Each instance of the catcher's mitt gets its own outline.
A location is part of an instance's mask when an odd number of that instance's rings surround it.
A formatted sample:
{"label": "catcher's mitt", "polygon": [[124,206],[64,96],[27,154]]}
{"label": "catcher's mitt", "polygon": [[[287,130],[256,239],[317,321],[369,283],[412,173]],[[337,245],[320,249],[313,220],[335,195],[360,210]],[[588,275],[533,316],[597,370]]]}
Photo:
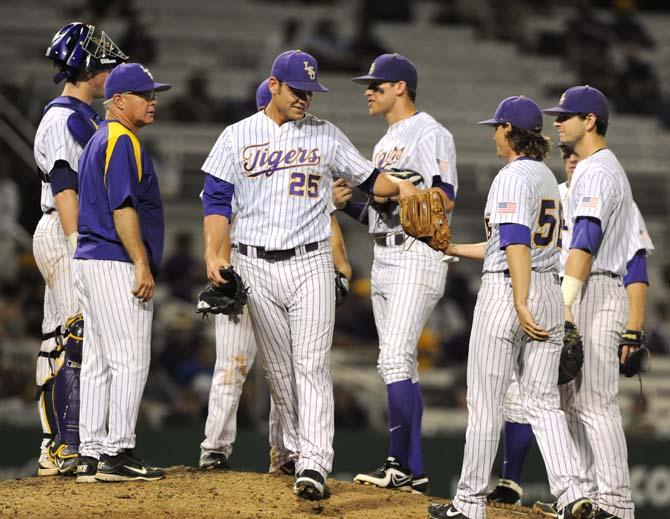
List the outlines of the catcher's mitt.
{"label": "catcher's mitt", "polygon": [[343,273],[335,270],[335,278],[336,300],[336,308],[342,305],[350,290],[350,285],[348,280]]}
{"label": "catcher's mitt", "polygon": [[247,300],[248,289],[245,285],[242,279],[232,266],[229,266],[220,270],[220,274],[228,282],[218,286],[211,282],[201,291],[198,297],[196,312],[205,315],[209,314],[218,314],[233,315],[242,313],[243,306],[246,304]]}
{"label": "catcher's mitt", "polygon": [[[645,335],[643,331],[630,330],[626,330],[622,336],[619,345],[619,359],[620,373],[627,377],[631,377],[641,372],[647,371],[651,354],[645,343]],[[626,360],[622,365],[621,361],[624,347],[628,346],[628,353]]]}
{"label": "catcher's mitt", "polygon": [[400,202],[400,220],[405,233],[427,244],[432,248],[446,253],[447,248],[451,241],[451,233],[448,221],[446,208],[449,201],[443,190],[439,188],[432,188],[404,198]]}
{"label": "catcher's mitt", "polygon": [[582,367],[584,360],[584,355],[582,339],[574,323],[565,320],[564,331],[564,342],[561,354],[559,368],[559,375],[558,384],[563,385],[573,380],[579,373]]}

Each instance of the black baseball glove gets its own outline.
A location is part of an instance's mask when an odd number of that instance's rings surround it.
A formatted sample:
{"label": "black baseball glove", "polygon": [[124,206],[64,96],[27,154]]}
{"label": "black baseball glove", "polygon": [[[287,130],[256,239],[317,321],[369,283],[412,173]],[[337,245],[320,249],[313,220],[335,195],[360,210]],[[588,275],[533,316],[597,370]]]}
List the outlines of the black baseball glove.
{"label": "black baseball glove", "polygon": [[564,331],[564,342],[561,354],[559,368],[559,375],[558,384],[563,385],[573,380],[579,373],[583,365],[584,359],[584,355],[582,339],[574,323],[565,320]]}
{"label": "black baseball glove", "polygon": [[[647,371],[650,357],[650,352],[645,343],[645,335],[643,331],[630,330],[626,330],[620,339],[619,348],[619,361],[620,373],[627,377],[631,377],[639,373]],[[625,362],[621,363],[623,356],[623,351],[624,347],[628,347],[628,353]]]}
{"label": "black baseball glove", "polygon": [[336,304],[336,308],[342,305],[350,290],[350,285],[348,280],[343,273],[336,270],[335,273]]}
{"label": "black baseball glove", "polygon": [[211,282],[201,291],[198,297],[196,312],[205,316],[209,314],[217,314],[234,315],[242,313],[243,308],[247,301],[248,287],[246,287],[242,279],[232,266],[229,266],[220,270],[221,277],[228,282],[218,286]]}

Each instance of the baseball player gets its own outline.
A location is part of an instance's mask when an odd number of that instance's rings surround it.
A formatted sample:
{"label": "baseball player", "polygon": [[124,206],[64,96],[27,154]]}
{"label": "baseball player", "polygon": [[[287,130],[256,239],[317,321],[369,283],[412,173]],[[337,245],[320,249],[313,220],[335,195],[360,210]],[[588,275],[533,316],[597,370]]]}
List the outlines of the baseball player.
{"label": "baseball player", "polygon": [[[381,467],[369,473],[358,474],[353,481],[386,488],[410,490],[425,493],[429,485],[421,453],[421,425],[423,406],[418,376],[417,341],[436,304],[444,292],[448,265],[440,260],[445,256],[421,242],[407,239],[400,224],[398,202],[378,197],[371,205],[349,203],[344,207],[347,214],[368,224],[370,233],[374,236],[374,259],[371,276],[372,288],[371,293],[375,322],[379,337],[378,369],[387,390],[390,443],[388,457]],[[354,78],[354,82],[364,85],[370,115],[384,117],[390,127],[374,148],[373,163],[380,169],[399,168],[416,172],[418,186],[442,188],[447,195],[452,211],[458,188],[454,142],[451,133],[427,113],[418,111],[415,104],[418,78],[416,67],[405,57],[398,54],[383,54],[375,59],[367,75]]]}
{"label": "baseball player", "polygon": [[[200,468],[209,469],[227,469],[236,435],[236,416],[243,385],[254,361],[257,347],[249,317],[248,309],[244,308],[243,313],[238,316],[215,315],[216,335],[216,361],[210,393],[208,414],[205,429],[205,438],[201,445]],[[295,475],[295,464],[290,452],[284,446],[281,426],[274,404],[271,398],[269,423],[270,471],[288,475]],[[331,245],[335,269],[345,275],[346,279],[351,278],[351,269],[342,237],[336,218],[332,214],[331,219],[332,234]],[[264,110],[272,98],[268,78],[259,85],[256,95],[256,104],[259,111]],[[224,243],[221,253],[223,257],[231,259],[231,264],[237,266],[237,257],[236,244],[232,249]],[[231,241],[235,243],[235,225],[231,223]]]}
{"label": "baseball player", "polygon": [[78,198],[78,160],[83,147],[94,132],[101,119],[90,105],[94,99],[103,97],[103,86],[110,69],[127,58],[103,31],[96,31],[94,26],[80,23],[68,23],[55,34],[45,54],[57,68],[54,83],[66,82],[61,95],[47,104],[35,137],[34,154],[42,184],[41,195],[42,216],[34,233],[33,250],[36,262],[45,281],[44,315],[42,325],[42,340],[36,368],[37,398],[43,433],[38,471],[38,475],[73,474],[76,470],[79,441],[79,370],[82,341],[73,338],[65,349],[64,342],[70,328],[81,328],[80,319],[76,317],[80,310],[74,290],[71,272],[72,260],[77,240]]}
{"label": "baseball player", "polygon": [[78,226],[79,237],[75,257],[75,286],[79,296],[86,325],[87,344],[81,368],[80,455],[77,471],[77,482],[149,480],[162,479],[166,473],[139,460],[132,452],[135,445],[135,429],[140,403],[150,364],[154,279],[160,265],[163,250],[164,232],[163,210],[157,176],[150,157],[137,138],[137,131],[154,122],[158,92],[169,89],[171,85],[156,83],[146,68],[136,63],[117,65],[105,82],[106,118],[84,149],[80,161],[79,189],[80,207]]}
{"label": "baseball player", "polygon": [[[534,437],[531,426],[525,416],[517,379],[514,374],[504,399],[504,425],[503,432],[504,458],[502,476],[497,485],[487,496],[487,501],[491,503],[514,504],[519,504],[523,493],[521,485],[521,475],[527,454],[534,441]],[[558,185],[562,207],[566,204],[568,189],[578,158],[572,149],[565,145],[561,145],[561,152],[567,181]],[[567,254],[567,247],[560,247],[560,266],[559,271],[562,275]],[[562,229],[561,238],[561,245],[569,241],[569,230],[561,218]]]}
{"label": "baseball player", "polygon": [[557,498],[562,517],[584,519],[591,516],[592,505],[579,486],[577,456],[564,415],[559,407],[558,370],[563,334],[563,317],[558,272],[560,225],[560,196],[554,175],[542,162],[549,149],[548,140],[541,134],[542,114],[534,102],[522,95],[503,100],[492,118],[479,123],[493,126],[497,154],[508,162],[494,178],[486,201],[485,216],[488,238],[484,243],[449,246],[449,254],[484,260],[482,283],[475,310],[468,357],[467,384],[468,421],[462,471],[455,498],[450,505],[429,505],[430,518],[482,519],[486,517],[486,493],[503,420],[502,405],[512,372],[516,372],[527,418],[531,424],[547,467],[551,491]]}
{"label": "baseball player", "polygon": [[583,338],[584,348],[584,362],[581,378],[568,384],[562,389],[563,405],[583,463],[587,468],[592,464],[596,476],[586,488],[598,507],[595,517],[599,519],[612,518],[631,519],[635,516],[631,495],[626,443],[617,400],[619,363],[617,352],[620,339],[628,318],[628,307],[622,280],[628,259],[636,249],[638,230],[629,182],[621,165],[605,141],[609,115],[607,99],[600,91],[587,85],[572,87],[563,94],[558,106],[543,111],[557,117],[554,125],[558,130],[560,142],[572,146],[580,159],[571,182],[570,192],[564,213],[572,234],[562,285],[566,320],[575,323]]}
{"label": "baseball player", "polygon": [[236,208],[237,269],[251,288],[248,307],[261,361],[280,420],[287,449],[296,454],[296,477],[293,491],[303,499],[322,499],[326,493],[325,480],[332,467],[334,420],[332,383],[329,368],[329,358],[334,323],[335,291],[330,240],[331,233],[329,209],[333,174],[337,174],[368,193],[384,197],[413,194],[417,190],[409,181],[397,179],[375,168],[357,152],[348,139],[332,124],[307,113],[314,92],[328,91],[318,81],[318,64],[312,55],[296,50],[283,52],[274,60],[269,85],[273,98],[265,110],[225,128],[202,167],[205,173],[204,204],[205,256],[209,280],[221,284],[220,270],[231,262],[218,254],[224,239],[229,239],[232,197],[234,193]]}

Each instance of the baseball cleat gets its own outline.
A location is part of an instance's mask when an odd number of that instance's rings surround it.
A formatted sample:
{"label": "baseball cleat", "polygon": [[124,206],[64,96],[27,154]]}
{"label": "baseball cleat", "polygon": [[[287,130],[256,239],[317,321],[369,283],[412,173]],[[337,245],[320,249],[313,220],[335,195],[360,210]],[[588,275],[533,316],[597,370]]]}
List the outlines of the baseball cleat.
{"label": "baseball cleat", "polygon": [[207,470],[226,470],[230,469],[227,457],[223,453],[207,451],[201,454],[199,461],[199,468]]}
{"label": "baseball cleat", "polygon": [[289,460],[278,468],[276,472],[282,475],[292,476],[295,475],[296,471],[295,466],[295,462],[290,460]]}
{"label": "baseball cleat", "polygon": [[58,468],[53,460],[49,456],[47,447],[41,451],[40,456],[38,462],[38,467],[37,476],[52,476],[58,474]]}
{"label": "baseball cleat", "polygon": [[601,509],[596,509],[594,516],[593,514],[593,519],[620,519],[619,517],[612,514]]}
{"label": "baseball cleat", "polygon": [[353,481],[363,484],[374,485],[383,488],[393,489],[412,490],[412,472],[402,467],[399,461],[394,457],[388,457],[383,465],[370,473],[362,473],[357,475]]}
{"label": "baseball cleat", "polygon": [[487,501],[489,504],[493,504],[500,503],[498,504],[520,505],[523,492],[522,487],[512,480],[506,479],[500,479],[498,484],[487,496]]}
{"label": "baseball cleat", "polygon": [[580,498],[570,503],[558,511],[557,518],[560,519],[593,519],[593,503],[587,498]]}
{"label": "baseball cleat", "polygon": [[411,489],[412,493],[418,494],[422,494],[426,495],[428,493],[429,485],[429,478],[425,475],[417,477],[413,477],[411,483]]}
{"label": "baseball cleat", "polygon": [[76,472],[76,483],[93,483],[97,481],[95,477],[97,472],[99,461],[95,458],[87,456],[80,456],[78,460]]}
{"label": "baseball cleat", "polygon": [[65,444],[56,445],[52,443],[48,450],[48,456],[55,465],[61,475],[70,476],[76,475],[78,455],[78,447]]}
{"label": "baseball cleat", "polygon": [[548,503],[537,501],[533,506],[532,510],[547,518],[556,519],[558,515],[557,506],[555,502],[551,503]]}
{"label": "baseball cleat", "polygon": [[294,494],[303,499],[312,500],[320,500],[327,497],[327,492],[324,479],[318,471],[307,469],[298,474],[294,486]]}
{"label": "baseball cleat", "polygon": [[102,455],[98,467],[95,479],[100,481],[111,482],[136,481],[150,481],[163,479],[165,476],[165,470],[158,468],[154,468],[143,462],[134,455],[131,449],[125,449],[114,456]]}
{"label": "baseball cleat", "polygon": [[470,519],[451,504],[430,504],[428,510],[429,515],[430,519]]}

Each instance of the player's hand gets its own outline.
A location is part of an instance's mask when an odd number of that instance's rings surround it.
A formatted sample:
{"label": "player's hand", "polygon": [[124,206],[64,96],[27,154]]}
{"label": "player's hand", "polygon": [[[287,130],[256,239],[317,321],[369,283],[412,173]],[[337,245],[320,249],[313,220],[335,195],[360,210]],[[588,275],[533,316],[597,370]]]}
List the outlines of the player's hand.
{"label": "player's hand", "polygon": [[221,257],[217,255],[213,255],[213,256],[205,258],[206,265],[207,269],[207,275],[209,280],[218,286],[228,282],[220,275],[220,270],[229,266],[229,263],[227,262]]}
{"label": "player's hand", "polygon": [[142,302],[147,302],[152,298],[155,285],[155,282],[149,266],[145,263],[137,263],[135,266],[135,286],[131,293]]}
{"label": "player's hand", "polygon": [[515,307],[522,328],[527,335],[536,341],[542,342],[549,339],[550,334],[536,323],[531,313],[526,305],[520,305]]}
{"label": "player's hand", "polygon": [[398,196],[399,200],[415,194],[419,192],[416,186],[411,182],[407,180],[402,181],[398,182],[398,186],[399,192]]}
{"label": "player's hand", "polygon": [[346,180],[340,178],[333,183],[332,192],[333,204],[338,210],[342,210],[346,205],[348,201],[352,198],[352,189]]}

